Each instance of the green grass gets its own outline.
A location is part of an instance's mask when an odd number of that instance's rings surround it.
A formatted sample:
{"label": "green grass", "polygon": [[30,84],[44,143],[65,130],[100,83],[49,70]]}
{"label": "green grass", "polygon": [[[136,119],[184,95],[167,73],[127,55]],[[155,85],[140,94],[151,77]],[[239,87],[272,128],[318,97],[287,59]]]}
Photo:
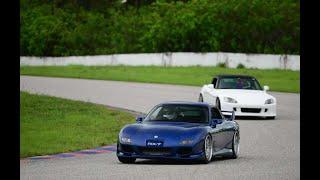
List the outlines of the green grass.
{"label": "green grass", "polygon": [[116,143],[118,134],[121,128],[126,124],[134,122],[134,116],[128,113],[109,109],[104,106],[52,97],[39,95],[34,95],[24,92],[20,92],[20,157],[27,157],[31,156],[53,154],[62,152],[66,152],[96,147]]}
{"label": "green grass", "polygon": [[91,79],[129,81],[151,83],[158,83],[173,84],[197,86],[201,86],[210,82],[211,82],[213,76],[220,74],[242,74],[251,75],[257,78],[262,85],[269,85],[271,91],[300,93],[300,71],[282,70],[276,70],[278,69],[270,70],[246,69],[232,69],[220,67],[201,67],[197,66],[189,67],[168,67],[146,66],[133,67],[131,66],[81,66],[71,65],[69,66],[45,66],[41,67],[21,66],[20,69],[20,74],[25,75],[47,76],[80,78]]}

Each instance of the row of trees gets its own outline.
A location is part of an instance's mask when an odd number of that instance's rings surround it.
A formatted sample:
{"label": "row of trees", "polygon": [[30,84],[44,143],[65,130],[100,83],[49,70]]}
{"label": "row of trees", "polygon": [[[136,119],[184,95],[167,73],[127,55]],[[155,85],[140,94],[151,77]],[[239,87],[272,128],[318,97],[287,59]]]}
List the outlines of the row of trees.
{"label": "row of trees", "polygon": [[20,36],[21,55],[28,56],[55,56],[88,55],[123,53],[179,52],[215,52],[219,51],[228,52],[257,53],[300,54],[300,6],[299,1],[289,0],[206,0],[129,0],[125,1],[117,0],[100,1],[96,0],[21,0],[20,24],[21,29]]}

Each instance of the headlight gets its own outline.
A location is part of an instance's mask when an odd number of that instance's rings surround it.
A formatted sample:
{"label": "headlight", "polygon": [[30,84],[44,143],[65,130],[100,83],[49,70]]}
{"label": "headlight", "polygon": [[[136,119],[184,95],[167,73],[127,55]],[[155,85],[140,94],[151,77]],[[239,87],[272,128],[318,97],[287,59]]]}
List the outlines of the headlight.
{"label": "headlight", "polygon": [[274,102],[274,100],[272,99],[267,99],[265,102],[265,104],[273,104]]}
{"label": "headlight", "polygon": [[120,139],[122,143],[129,144],[131,143],[131,139],[126,137],[121,137],[121,139]]}
{"label": "headlight", "polygon": [[238,102],[234,99],[229,97],[224,97],[224,101],[230,103],[236,103]]}
{"label": "headlight", "polygon": [[193,143],[193,140],[189,139],[185,139],[187,140],[183,140],[179,143],[182,145],[188,145]]}

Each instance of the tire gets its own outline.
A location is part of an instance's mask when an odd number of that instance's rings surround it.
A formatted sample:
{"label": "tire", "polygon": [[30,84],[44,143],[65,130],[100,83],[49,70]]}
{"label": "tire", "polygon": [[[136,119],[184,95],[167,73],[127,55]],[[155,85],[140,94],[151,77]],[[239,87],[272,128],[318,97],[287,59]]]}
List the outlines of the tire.
{"label": "tire", "polygon": [[273,120],[274,120],[276,116],[270,116],[266,117],[266,119]]}
{"label": "tire", "polygon": [[202,163],[207,164],[211,161],[213,154],[213,143],[212,138],[209,134],[207,135],[206,136],[204,140],[204,143],[203,148],[204,156],[202,160]]}
{"label": "tire", "polygon": [[203,98],[202,94],[200,94],[198,100],[198,102],[203,102]]}
{"label": "tire", "polygon": [[234,134],[232,141],[232,154],[231,158],[234,159],[238,158],[239,152],[239,146],[240,136],[238,131],[237,130]]}
{"label": "tire", "polygon": [[[130,164],[135,162],[136,158],[125,157],[121,157],[117,156],[119,161],[126,164]],[[117,155],[119,152],[119,140],[117,143]]]}
{"label": "tire", "polygon": [[118,160],[123,163],[127,164],[131,164],[135,162],[136,158],[124,157],[118,157]]}
{"label": "tire", "polygon": [[216,101],[216,106],[221,112],[221,106],[219,98],[217,98]]}

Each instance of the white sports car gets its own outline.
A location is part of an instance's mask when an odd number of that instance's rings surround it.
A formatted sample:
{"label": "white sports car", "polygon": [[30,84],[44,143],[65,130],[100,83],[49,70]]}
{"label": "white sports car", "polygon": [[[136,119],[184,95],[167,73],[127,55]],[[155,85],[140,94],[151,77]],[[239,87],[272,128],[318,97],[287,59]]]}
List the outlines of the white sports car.
{"label": "white sports car", "polygon": [[241,75],[220,75],[213,78],[212,83],[203,86],[200,92],[199,98],[199,102],[205,102],[212,105],[217,107],[225,115],[230,115],[230,111],[234,111],[236,116],[258,116],[265,117],[269,119],[275,119],[276,115],[276,98],[270,95],[266,91],[270,89],[268,86],[264,86],[262,89],[258,81],[254,77]]}

